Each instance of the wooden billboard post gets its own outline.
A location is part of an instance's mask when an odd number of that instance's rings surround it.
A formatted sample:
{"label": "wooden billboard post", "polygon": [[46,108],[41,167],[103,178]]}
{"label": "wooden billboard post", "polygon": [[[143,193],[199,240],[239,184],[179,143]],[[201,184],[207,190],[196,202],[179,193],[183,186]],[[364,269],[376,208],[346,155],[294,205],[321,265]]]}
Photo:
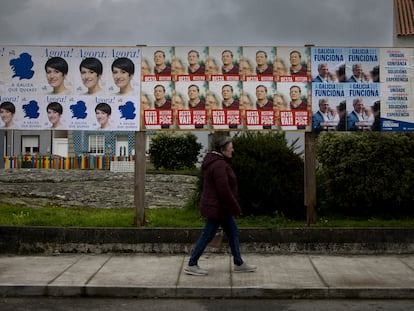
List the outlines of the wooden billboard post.
{"label": "wooden billboard post", "polygon": [[145,226],[145,187],[146,165],[145,147],[146,137],[146,131],[139,131],[135,133],[135,167],[134,190],[134,203],[136,211],[134,221],[134,225],[139,226]]}
{"label": "wooden billboard post", "polygon": [[316,134],[313,132],[305,132],[305,159],[304,182],[304,203],[307,209],[307,225],[309,226],[316,223],[316,209],[315,211],[316,203]]}

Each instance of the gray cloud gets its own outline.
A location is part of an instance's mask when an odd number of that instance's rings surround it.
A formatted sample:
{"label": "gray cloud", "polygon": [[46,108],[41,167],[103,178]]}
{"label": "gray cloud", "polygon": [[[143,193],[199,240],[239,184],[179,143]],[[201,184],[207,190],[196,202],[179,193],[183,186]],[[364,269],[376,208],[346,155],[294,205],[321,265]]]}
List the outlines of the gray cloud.
{"label": "gray cloud", "polygon": [[160,45],[302,45],[306,44],[344,46],[356,45],[389,46],[392,42],[392,0],[291,0],[287,1],[271,0],[167,0],[74,0],[70,1],[30,0],[0,0],[0,43],[5,44],[83,45],[126,45],[145,44],[153,46]]}

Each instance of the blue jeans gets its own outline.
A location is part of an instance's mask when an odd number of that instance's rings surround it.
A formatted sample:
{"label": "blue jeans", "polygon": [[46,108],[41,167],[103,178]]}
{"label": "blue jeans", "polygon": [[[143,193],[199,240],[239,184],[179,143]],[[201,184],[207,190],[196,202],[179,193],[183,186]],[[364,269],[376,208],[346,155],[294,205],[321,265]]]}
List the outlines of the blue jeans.
{"label": "blue jeans", "polygon": [[189,262],[189,266],[197,265],[198,261],[208,244],[214,238],[217,231],[220,226],[221,226],[226,234],[233,257],[233,261],[235,265],[240,265],[244,263],[241,257],[239,245],[238,228],[236,223],[234,217],[230,217],[222,220],[211,219],[207,219],[202,233],[195,245],[192,251],[191,256]]}

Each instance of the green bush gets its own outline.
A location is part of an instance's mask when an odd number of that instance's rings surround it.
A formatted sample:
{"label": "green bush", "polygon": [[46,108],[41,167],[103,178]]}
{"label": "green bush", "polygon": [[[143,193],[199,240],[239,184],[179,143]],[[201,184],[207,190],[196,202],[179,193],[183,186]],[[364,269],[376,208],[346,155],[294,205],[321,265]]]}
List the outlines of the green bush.
{"label": "green bush", "polygon": [[390,133],[367,132],[363,133],[322,133],[317,140],[317,193],[319,214],[337,214],[345,216],[393,217],[413,215],[414,197],[414,136],[410,133]]}
{"label": "green bush", "polygon": [[[282,215],[294,219],[301,219],[305,218],[306,211],[304,207],[303,189],[304,185],[303,178],[303,162],[300,156],[294,153],[296,147],[295,142],[289,147],[284,133],[270,133],[262,134],[258,132],[249,132],[234,137],[233,141],[235,151],[232,160],[232,165],[238,179],[239,199],[244,216],[255,215]],[[193,208],[198,208],[203,184],[202,179],[202,173],[200,173],[197,188],[187,206]],[[217,133],[215,137],[223,134]]]}
{"label": "green bush", "polygon": [[304,205],[304,167],[302,158],[293,151],[296,149],[295,143],[289,147],[284,133],[270,133],[248,132],[236,137],[233,139],[235,151],[232,161],[233,168],[238,178],[239,194],[241,206],[244,214],[249,215],[270,215],[281,214],[292,219],[300,219],[305,217],[306,213]]}
{"label": "green bush", "polygon": [[193,133],[177,134],[158,132],[151,140],[149,149],[150,161],[156,170],[162,169],[169,170],[175,170],[192,169],[196,167],[202,144],[197,142],[197,138]]}

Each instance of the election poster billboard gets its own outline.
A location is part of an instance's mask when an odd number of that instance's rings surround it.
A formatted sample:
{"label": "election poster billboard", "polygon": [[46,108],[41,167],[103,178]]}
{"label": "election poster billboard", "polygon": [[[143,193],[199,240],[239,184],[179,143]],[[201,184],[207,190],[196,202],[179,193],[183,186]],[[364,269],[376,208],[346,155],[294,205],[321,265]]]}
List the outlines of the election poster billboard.
{"label": "election poster billboard", "polygon": [[140,77],[141,61],[141,48],[135,47],[49,46],[1,46],[0,51],[0,106],[1,116],[0,125],[3,129],[30,130],[54,129],[61,130],[140,131],[140,97],[141,81]]}
{"label": "election poster billboard", "polygon": [[56,46],[0,46],[0,127],[5,129],[32,130],[52,129],[73,130],[136,131],[156,130],[171,131],[190,130],[263,131],[363,131],[414,132],[414,109],[413,96],[414,48],[380,47],[215,46],[146,46],[142,47]]}

